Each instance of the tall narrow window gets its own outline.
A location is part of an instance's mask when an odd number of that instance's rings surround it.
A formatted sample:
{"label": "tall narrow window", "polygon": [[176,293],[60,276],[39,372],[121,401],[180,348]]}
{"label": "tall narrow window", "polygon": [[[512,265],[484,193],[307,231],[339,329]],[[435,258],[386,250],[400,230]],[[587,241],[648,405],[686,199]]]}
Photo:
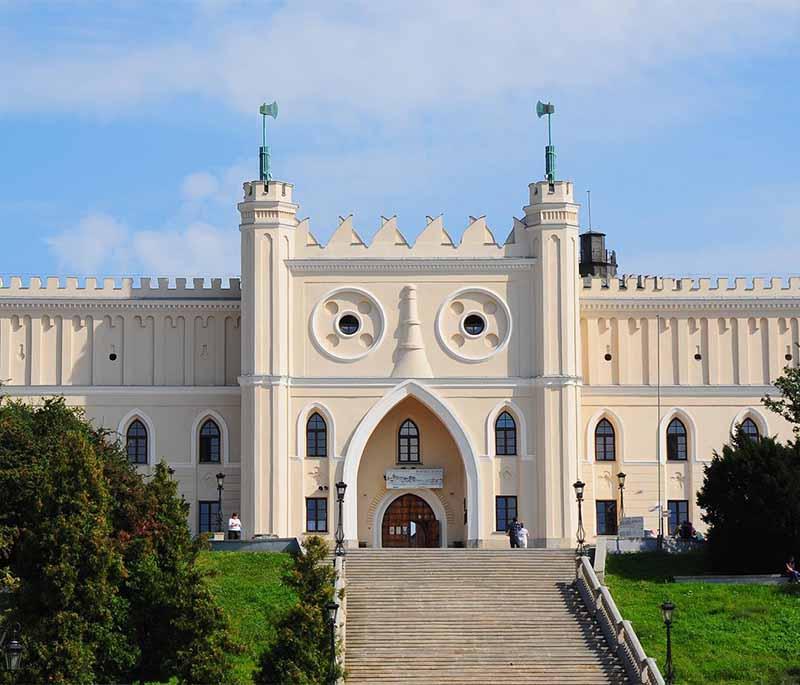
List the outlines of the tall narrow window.
{"label": "tall narrow window", "polygon": [[315,412],[308,418],[306,429],[306,457],[327,457],[327,427],[325,422],[319,413]]}
{"label": "tall narrow window", "polygon": [[760,433],[758,428],[754,421],[750,418],[746,418],[741,424],[741,430],[746,436],[752,440],[758,440],[760,437]]}
{"label": "tall narrow window", "polygon": [[496,496],[496,531],[506,532],[509,524],[513,518],[517,517],[517,496]]}
{"label": "tall narrow window", "polygon": [[517,455],[517,433],[516,424],[513,418],[507,411],[503,411],[498,417],[495,424],[495,432],[496,454],[501,456],[506,455]]}
{"label": "tall narrow window", "polygon": [[214,420],[208,419],[203,424],[200,430],[199,441],[199,463],[219,463],[221,460],[220,435],[220,431],[218,426]]}
{"label": "tall narrow window", "polygon": [[126,434],[126,449],[129,462],[135,464],[148,464],[148,436],[147,431],[144,425],[140,420],[136,419],[129,424]]}
{"label": "tall narrow window", "polygon": [[306,498],[306,532],[328,532],[327,498]]}
{"label": "tall narrow window", "polygon": [[674,535],[677,531],[682,523],[689,520],[688,511],[688,500],[668,500],[668,509],[669,513],[668,530],[669,535]]}
{"label": "tall narrow window", "polygon": [[401,425],[398,435],[398,463],[420,463],[420,456],[419,431],[413,420],[407,419]]}
{"label": "tall narrow window", "polygon": [[683,461],[687,460],[687,434],[685,426],[678,418],[674,418],[667,427],[667,459],[673,461]]}
{"label": "tall narrow window", "polygon": [[219,501],[200,501],[198,510],[199,512],[199,533],[213,532],[221,530],[219,522]]}
{"label": "tall narrow window", "polygon": [[618,530],[617,525],[617,502],[614,500],[596,500],[596,507],[597,535],[616,535]]}
{"label": "tall narrow window", "polygon": [[595,431],[595,457],[596,461],[615,461],[615,432],[611,423],[606,419],[602,419],[597,425]]}

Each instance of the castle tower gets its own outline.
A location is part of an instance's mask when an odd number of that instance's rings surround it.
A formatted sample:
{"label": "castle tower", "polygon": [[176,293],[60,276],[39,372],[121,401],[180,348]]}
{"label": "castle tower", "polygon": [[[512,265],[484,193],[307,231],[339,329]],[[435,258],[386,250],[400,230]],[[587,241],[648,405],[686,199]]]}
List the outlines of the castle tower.
{"label": "castle tower", "polygon": [[288,282],[289,276],[285,261],[292,257],[298,206],[292,202],[293,185],[280,181],[261,180],[245,183],[243,200],[238,206],[241,217],[241,356],[242,374],[240,378],[242,415],[241,486],[243,537],[264,533],[285,536],[289,533],[288,453],[287,430],[280,428],[287,426],[289,358],[288,323],[290,319]]}
{"label": "castle tower", "polygon": [[533,362],[537,402],[541,408],[544,429],[536,437],[538,499],[535,520],[545,522],[546,530],[535,530],[537,542],[551,546],[568,546],[572,544],[577,520],[572,485],[578,478],[578,450],[580,395],[580,339],[578,289],[579,279],[579,206],[573,201],[573,184],[568,181],[553,180],[530,183],[530,203],[525,209],[525,223],[537,261],[534,270],[534,318],[538,332],[535,339]]}

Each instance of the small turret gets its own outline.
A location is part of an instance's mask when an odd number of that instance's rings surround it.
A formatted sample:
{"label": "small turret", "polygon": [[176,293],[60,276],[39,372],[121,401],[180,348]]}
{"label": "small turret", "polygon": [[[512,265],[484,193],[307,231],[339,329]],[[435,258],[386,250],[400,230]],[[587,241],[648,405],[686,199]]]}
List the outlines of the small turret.
{"label": "small turret", "polygon": [[586,276],[607,278],[616,276],[617,272],[616,252],[607,250],[605,246],[605,240],[606,234],[594,230],[590,230],[580,235],[580,257],[579,272],[582,277]]}

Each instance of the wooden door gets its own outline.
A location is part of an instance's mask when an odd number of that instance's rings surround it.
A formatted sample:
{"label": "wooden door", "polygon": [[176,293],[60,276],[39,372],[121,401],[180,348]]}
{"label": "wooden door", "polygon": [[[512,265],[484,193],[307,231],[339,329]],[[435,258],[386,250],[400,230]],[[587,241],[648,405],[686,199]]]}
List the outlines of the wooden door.
{"label": "wooden door", "polygon": [[399,497],[392,502],[384,514],[382,524],[382,546],[395,548],[400,547],[439,547],[439,523],[427,502],[416,495],[406,494]]}

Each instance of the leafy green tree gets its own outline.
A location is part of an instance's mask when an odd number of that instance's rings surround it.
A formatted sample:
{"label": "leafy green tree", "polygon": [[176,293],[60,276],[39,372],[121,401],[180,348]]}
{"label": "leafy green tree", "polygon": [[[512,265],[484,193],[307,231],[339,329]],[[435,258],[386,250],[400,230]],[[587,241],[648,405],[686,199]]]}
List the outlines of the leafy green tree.
{"label": "leafy green tree", "polygon": [[[800,367],[794,367],[786,366],[782,376],[775,380],[774,384],[781,396],[777,398],[768,395],[761,399],[764,406],[783,417],[793,425],[793,430],[796,438],[800,438]],[[800,352],[800,344],[797,351]]]}
{"label": "leafy green tree", "polygon": [[4,499],[0,512],[0,537],[7,541],[3,561],[5,572],[18,580],[10,620],[19,621],[24,627],[26,667],[20,681],[86,683],[112,679],[132,665],[138,657],[136,646],[126,635],[127,603],[118,590],[125,572],[123,562],[112,538],[108,514],[113,506],[100,459],[93,448],[92,429],[60,400],[48,400],[39,408],[15,402],[0,405],[0,490]]}
{"label": "leafy green tree", "polygon": [[0,514],[0,579],[7,577],[13,587],[10,618],[22,624],[26,655],[21,682],[95,683],[178,679],[178,683],[225,683],[230,669],[229,654],[235,649],[228,637],[226,622],[197,568],[196,559],[204,541],[191,539],[184,507],[165,464],[158,465],[151,479],[144,479],[127,460],[124,451],[107,431],[95,429],[78,409],[68,408],[62,399],[48,399],[39,408],[14,401],[0,404],[0,490],[5,498]]}
{"label": "leafy green tree", "polygon": [[707,537],[712,566],[717,570],[728,572],[779,572],[790,555],[800,556],[800,450],[797,443],[784,445],[769,437],[752,440],[740,430],[729,445],[724,446],[721,454],[715,453],[711,462],[705,469],[704,482],[697,499],[698,505],[704,509],[703,519],[709,526]]}
{"label": "leafy green tree", "polygon": [[[330,640],[325,605],[334,599],[335,572],[328,560],[329,548],[326,542],[317,535],[304,540],[304,553],[295,554],[295,563],[287,575],[286,582],[298,596],[298,602],[278,623],[276,640],[262,653],[258,670],[254,676],[254,682],[259,685],[273,685],[287,683],[295,685],[322,685],[328,682],[331,676],[330,663]],[[337,665],[335,676],[339,677],[343,674]]]}

